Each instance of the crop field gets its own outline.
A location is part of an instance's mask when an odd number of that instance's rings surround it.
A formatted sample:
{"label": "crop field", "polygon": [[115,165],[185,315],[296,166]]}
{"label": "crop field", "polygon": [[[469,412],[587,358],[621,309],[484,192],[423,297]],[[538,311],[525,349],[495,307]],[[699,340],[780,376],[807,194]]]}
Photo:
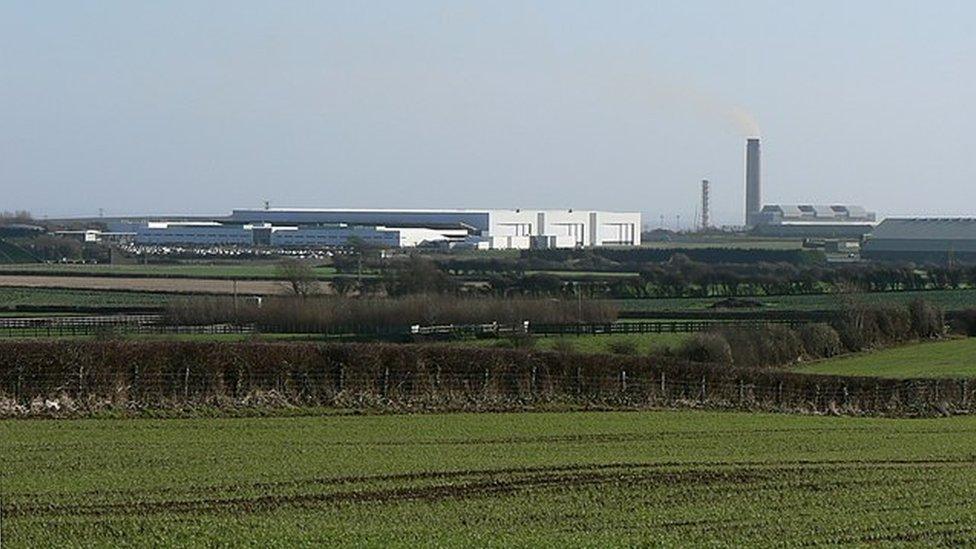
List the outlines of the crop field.
{"label": "crop field", "polygon": [[175,278],[75,276],[43,275],[8,275],[0,274],[0,286],[7,287],[47,288],[93,290],[114,290],[144,292],[222,294],[232,294],[236,290],[239,294],[252,295],[269,295],[286,293],[287,289],[282,282],[271,280],[247,280]]}
{"label": "crop field", "polygon": [[945,341],[918,343],[877,351],[815,362],[798,367],[794,371],[819,374],[882,377],[891,378],[976,378],[976,338],[968,338]]}
{"label": "crop field", "polygon": [[[276,265],[272,263],[255,263],[218,264],[115,265],[95,264],[41,264],[19,265],[0,265],[0,274],[43,275],[114,276],[136,276],[192,278],[239,279],[279,279]],[[333,267],[315,267],[315,274],[321,279],[333,278],[337,274]]]}
{"label": "crop field", "polygon": [[[801,295],[791,296],[770,296],[748,297],[764,304],[759,310],[828,310],[841,308],[851,300],[868,305],[882,304],[901,305],[919,298],[923,299],[946,310],[959,310],[969,308],[976,308],[976,289],[962,289],[958,290],[937,290],[863,293],[846,296],[834,294]],[[714,303],[724,298],[664,298],[660,299],[631,299],[610,301],[624,311],[666,311],[707,310]]]}
{"label": "crop field", "polygon": [[58,306],[67,307],[90,306],[156,306],[164,304],[174,296],[164,294],[143,292],[85,290],[75,289],[29,288],[13,287],[0,287],[0,307],[19,306],[23,305],[32,306]]}
{"label": "crop field", "polygon": [[0,422],[4,547],[212,545],[284,546],[627,546],[655,544],[669,546],[748,546],[895,543],[956,546],[976,543],[976,417],[913,420],[889,420],[755,414],[665,411],[609,413],[599,412],[167,419],[11,420]]}

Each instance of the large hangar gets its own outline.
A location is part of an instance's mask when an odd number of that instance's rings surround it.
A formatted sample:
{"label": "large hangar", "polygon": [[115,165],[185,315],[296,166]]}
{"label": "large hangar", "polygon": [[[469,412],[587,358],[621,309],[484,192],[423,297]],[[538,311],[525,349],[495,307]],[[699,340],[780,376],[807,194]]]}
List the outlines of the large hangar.
{"label": "large hangar", "polygon": [[921,263],[951,264],[956,262],[976,263],[976,218],[886,218],[867,238],[862,248],[862,258],[886,261],[911,261]]}
{"label": "large hangar", "polygon": [[386,247],[410,247],[422,245],[460,246],[478,249],[571,248],[602,246],[636,246],[640,244],[641,228],[641,213],[579,210],[387,210],[290,209],[235,209],[231,215],[220,219],[189,221],[147,221],[136,227],[126,226],[134,235],[134,243],[142,245],[210,245],[300,247],[340,247],[356,240]]}
{"label": "large hangar", "polygon": [[641,214],[637,212],[616,212],[585,210],[547,210],[525,209],[503,210],[402,210],[282,209],[235,209],[228,220],[238,223],[263,223],[291,225],[343,224],[380,226],[390,229],[467,230],[465,243],[475,248],[490,249],[567,248],[602,246],[636,246],[640,244]]}

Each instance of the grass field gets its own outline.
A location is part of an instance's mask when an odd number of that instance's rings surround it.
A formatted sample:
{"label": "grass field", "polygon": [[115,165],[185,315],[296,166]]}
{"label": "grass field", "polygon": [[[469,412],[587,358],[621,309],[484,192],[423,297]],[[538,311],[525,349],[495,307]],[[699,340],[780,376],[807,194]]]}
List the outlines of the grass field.
{"label": "grass field", "polygon": [[976,417],[894,420],[697,412],[485,414],[187,419],[8,420],[0,423],[4,547],[101,546],[498,546],[762,546],[883,543],[963,545],[976,543]]}
{"label": "grass field", "polygon": [[[73,264],[56,264],[0,265],[0,274],[9,273],[46,275],[47,274],[93,276],[135,276],[232,279],[278,279],[277,266],[272,263],[254,263],[235,264],[189,264],[139,265]],[[315,267],[315,274],[321,279],[333,278],[337,274],[333,267]]]}
{"label": "grass field", "polygon": [[938,342],[919,343],[812,363],[798,367],[796,371],[806,373],[897,378],[914,378],[953,377],[976,378],[976,337]]}
{"label": "grass field", "polygon": [[[942,290],[866,293],[843,296],[832,294],[786,296],[774,296],[750,298],[761,302],[765,305],[758,310],[828,310],[843,307],[849,298],[867,304],[904,304],[918,298],[922,298],[947,310],[959,310],[969,308],[976,308],[976,289],[964,289],[962,290]],[[622,311],[668,311],[691,310],[708,310],[709,306],[723,298],[666,298],[662,299],[640,299],[612,300]]]}

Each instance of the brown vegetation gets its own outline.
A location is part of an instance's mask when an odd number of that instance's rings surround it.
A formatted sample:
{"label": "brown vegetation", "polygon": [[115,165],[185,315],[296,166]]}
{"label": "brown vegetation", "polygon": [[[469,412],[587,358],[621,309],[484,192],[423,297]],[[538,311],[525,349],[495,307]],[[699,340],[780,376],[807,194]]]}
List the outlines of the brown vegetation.
{"label": "brown vegetation", "polygon": [[166,313],[166,321],[171,324],[184,325],[212,324],[236,321],[255,324],[258,329],[268,331],[319,332],[338,327],[401,327],[414,325],[477,324],[496,322],[507,325],[516,325],[524,321],[549,324],[583,322],[611,322],[617,318],[617,311],[613,306],[603,302],[589,301],[580,302],[549,299],[528,299],[463,298],[437,295],[415,295],[398,298],[377,298],[349,299],[330,297],[299,299],[291,297],[268,297],[259,305],[253,302],[235,304],[232,299],[215,297],[180,300],[170,305]]}

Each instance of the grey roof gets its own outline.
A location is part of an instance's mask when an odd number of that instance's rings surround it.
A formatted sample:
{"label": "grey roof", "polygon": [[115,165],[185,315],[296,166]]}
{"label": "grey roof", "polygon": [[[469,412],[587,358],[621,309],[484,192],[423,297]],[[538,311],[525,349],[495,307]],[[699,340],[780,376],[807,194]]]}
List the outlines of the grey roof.
{"label": "grey roof", "polygon": [[854,219],[873,220],[874,215],[861,206],[851,205],[784,204],[771,204],[763,207],[763,212],[781,212],[784,218],[815,218],[819,220],[848,219]]}
{"label": "grey roof", "polygon": [[886,239],[915,240],[929,240],[933,239],[954,240],[976,240],[976,218],[888,218],[878,225],[871,235],[872,240]]}

